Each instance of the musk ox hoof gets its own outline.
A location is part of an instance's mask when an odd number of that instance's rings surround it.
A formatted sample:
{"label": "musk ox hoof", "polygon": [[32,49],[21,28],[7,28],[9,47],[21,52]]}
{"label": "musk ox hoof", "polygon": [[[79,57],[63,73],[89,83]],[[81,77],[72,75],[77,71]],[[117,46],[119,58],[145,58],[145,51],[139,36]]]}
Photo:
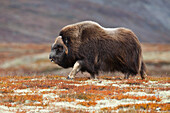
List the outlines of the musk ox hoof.
{"label": "musk ox hoof", "polygon": [[91,80],[98,80],[97,77],[90,77]]}
{"label": "musk ox hoof", "polygon": [[147,80],[147,74],[146,74],[142,76],[141,75],[142,80]]}
{"label": "musk ox hoof", "polygon": [[129,79],[129,77],[124,77],[124,79]]}
{"label": "musk ox hoof", "polygon": [[126,74],[124,78],[125,79],[129,79],[129,74]]}
{"label": "musk ox hoof", "polygon": [[69,80],[73,80],[74,78],[68,76],[67,79]]}
{"label": "musk ox hoof", "polygon": [[97,79],[96,75],[92,74],[91,73],[90,79],[94,80],[98,80]]}
{"label": "musk ox hoof", "polygon": [[146,77],[141,77],[143,81],[144,79],[145,81]]}

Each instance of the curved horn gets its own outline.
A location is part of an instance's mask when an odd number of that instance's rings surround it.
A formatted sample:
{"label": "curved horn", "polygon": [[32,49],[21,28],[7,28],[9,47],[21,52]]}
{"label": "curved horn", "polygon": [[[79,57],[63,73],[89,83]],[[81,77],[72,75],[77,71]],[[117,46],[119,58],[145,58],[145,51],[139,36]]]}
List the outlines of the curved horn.
{"label": "curved horn", "polygon": [[62,39],[62,36],[58,36],[55,41],[55,43],[59,43],[63,45],[65,53],[68,54],[68,49],[66,45],[64,43]]}

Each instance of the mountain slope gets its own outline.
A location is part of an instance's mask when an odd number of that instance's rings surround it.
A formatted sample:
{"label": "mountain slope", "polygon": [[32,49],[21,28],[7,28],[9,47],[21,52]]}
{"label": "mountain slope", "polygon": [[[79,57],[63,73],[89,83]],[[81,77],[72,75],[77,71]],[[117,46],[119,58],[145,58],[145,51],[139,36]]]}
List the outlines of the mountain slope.
{"label": "mountain slope", "polygon": [[19,0],[15,1],[9,0],[5,0],[0,2],[0,42],[13,42],[40,43],[53,42],[55,37],[57,36],[60,29],[65,25],[85,20],[93,20],[99,22],[102,26],[107,27],[127,27],[133,30],[138,36],[140,41],[144,42],[159,43],[170,43],[170,0],[156,0],[152,1],[144,0],[123,0],[119,1],[105,0],[80,0],[82,1],[76,0],[52,0],[48,1],[44,0]]}

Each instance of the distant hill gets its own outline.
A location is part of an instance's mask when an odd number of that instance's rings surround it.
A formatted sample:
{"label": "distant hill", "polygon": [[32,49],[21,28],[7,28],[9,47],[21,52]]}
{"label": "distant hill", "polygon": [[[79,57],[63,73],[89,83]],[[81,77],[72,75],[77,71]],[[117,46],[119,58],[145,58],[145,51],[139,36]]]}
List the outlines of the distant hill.
{"label": "distant hill", "polygon": [[144,42],[155,43],[170,43],[170,0],[125,0],[119,0],[115,1],[111,0],[0,0],[0,42],[13,42],[36,43],[42,43],[53,42],[55,37],[57,36],[60,29],[65,25],[85,20],[93,20],[99,22],[102,26],[107,27],[127,27],[133,30],[138,36],[140,41]]}

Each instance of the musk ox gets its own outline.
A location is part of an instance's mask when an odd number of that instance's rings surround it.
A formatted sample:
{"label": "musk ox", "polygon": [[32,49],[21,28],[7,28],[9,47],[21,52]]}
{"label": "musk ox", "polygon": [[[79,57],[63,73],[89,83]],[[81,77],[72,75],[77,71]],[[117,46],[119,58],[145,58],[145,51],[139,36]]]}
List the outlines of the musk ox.
{"label": "musk ox", "polygon": [[136,35],[130,30],[129,29],[120,27],[121,28],[105,28],[98,24],[98,23],[91,21],[84,21],[82,22],[81,22],[65,26],[66,27],[62,28],[59,34],[51,48],[51,52],[49,56],[49,59],[64,68],[73,67],[73,68],[69,75],[68,74],[68,78],[74,78],[76,74],[80,71],[85,72],[83,71],[87,71],[90,74],[92,78],[95,78],[97,74],[98,76],[99,71],[109,72],[113,72],[117,71],[121,72],[125,74],[125,79],[128,79],[129,75],[136,75],[140,73],[142,79],[144,79],[146,74],[145,71],[146,70],[145,63],[143,62],[141,45]]}

